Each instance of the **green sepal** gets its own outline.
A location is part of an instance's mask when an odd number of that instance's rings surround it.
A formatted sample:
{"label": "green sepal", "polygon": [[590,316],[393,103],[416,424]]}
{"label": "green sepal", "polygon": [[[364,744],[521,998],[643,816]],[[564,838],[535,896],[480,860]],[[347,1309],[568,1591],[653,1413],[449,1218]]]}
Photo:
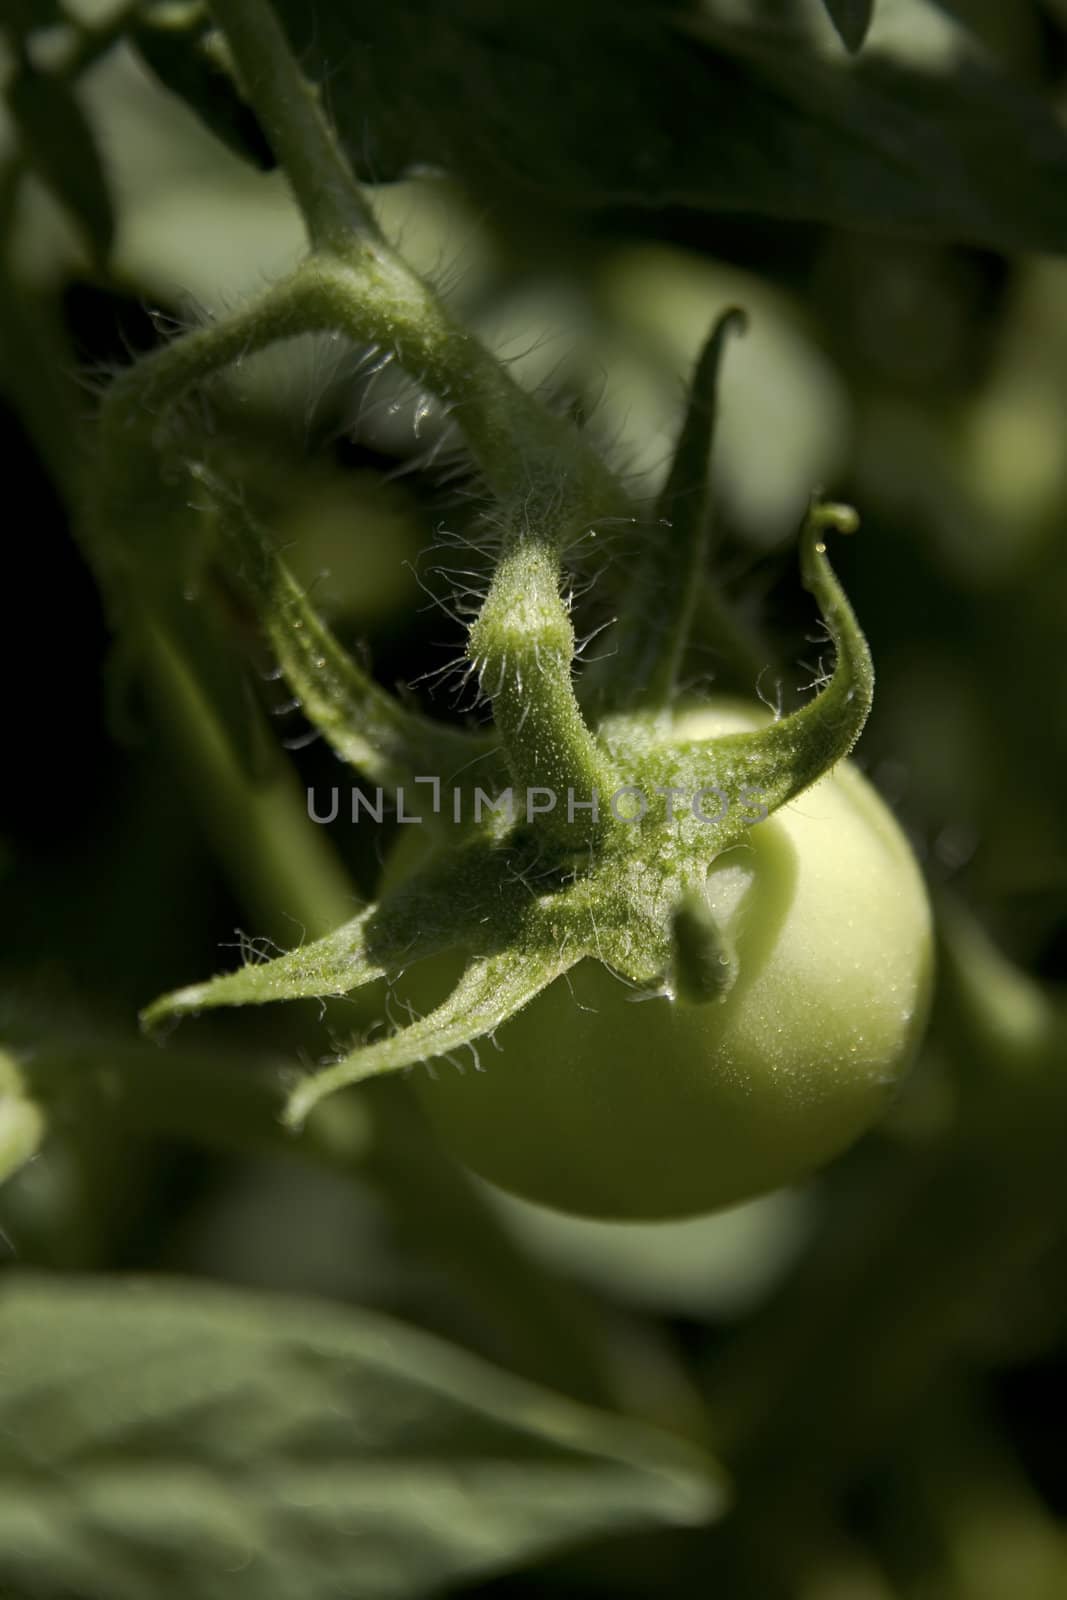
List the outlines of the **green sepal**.
{"label": "green sepal", "polygon": [[[341,996],[384,977],[394,976],[413,961],[459,945],[485,953],[494,953],[518,935],[529,896],[520,878],[508,870],[508,852],[481,838],[437,857],[331,933],[267,961],[249,961],[240,969],[162,996],[147,1007],[141,1015],[142,1026],[152,1030],[165,1021],[219,1007],[266,1004],[284,1000]],[[491,925],[483,915],[486,904],[496,907]]]}
{"label": "green sepal", "polygon": [[601,646],[603,668],[585,687],[586,697],[607,709],[668,711],[673,696],[706,564],[709,525],[710,461],[714,439],[720,369],[728,337],[747,328],[746,314],[736,306],[719,315],[700,353],[691,382],[687,407],[668,477],[656,504],[653,523],[647,528],[617,621]]}
{"label": "green sepal", "polygon": [[292,1127],[299,1127],[313,1107],[323,1098],[345,1087],[419,1063],[448,1056],[469,1048],[476,1070],[479,1064],[476,1042],[487,1037],[576,962],[579,953],[551,957],[515,949],[471,961],[451,994],[438,1008],[383,1040],[361,1047],[303,1082],[291,1095],[284,1118]]}
{"label": "green sepal", "polygon": [[141,1012],[141,1026],[152,1031],[164,1022],[224,1006],[258,1005],[293,999],[339,996],[385,975],[386,967],[371,955],[368,945],[368,927],[377,909],[371,905],[330,934],[267,961],[250,960],[239,969],[161,996]]}
{"label": "green sepal", "polygon": [[824,535],[829,531],[853,533],[859,525],[856,512],[850,507],[813,501],[801,534],[801,570],[805,587],[815,596],[836,654],[835,666],[824,688],[806,706],[755,731],[722,735],[710,741],[692,741],[670,748],[679,770],[695,783],[721,787],[733,799],[745,788],[757,795],[769,814],[796,797],[851,752],[866,722],[873,698],[874,670],[870,650],[850,604],[829,563]]}
{"label": "green sepal", "polygon": [[428,775],[450,784],[475,763],[486,763],[496,748],[490,737],[440,724],[407,709],[363,672],[325,624],[241,496],[206,466],[198,465],[191,469],[214,514],[220,545],[248,593],[282,671],[309,721],[321,732],[335,753],[374,782],[394,786]]}
{"label": "green sepal", "polygon": [[717,920],[702,890],[694,889],[685,894],[673,913],[672,928],[675,950],[673,970],[674,988],[679,998],[698,1004],[725,998],[737,974],[737,957],[731,941]]}

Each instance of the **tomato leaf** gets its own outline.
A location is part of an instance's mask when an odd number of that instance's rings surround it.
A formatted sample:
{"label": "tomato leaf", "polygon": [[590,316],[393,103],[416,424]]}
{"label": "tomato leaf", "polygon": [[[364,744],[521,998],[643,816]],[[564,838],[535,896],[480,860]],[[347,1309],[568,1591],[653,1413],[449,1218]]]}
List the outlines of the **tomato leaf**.
{"label": "tomato leaf", "polygon": [[129,37],[150,70],[169,91],[182,99],[216,137],[235,153],[262,171],[274,166],[272,151],[253,113],[238,92],[232,78],[210,50],[211,26],[199,6],[180,7],[165,4],[147,7],[134,18]]}
{"label": "tomato leaf", "polygon": [[299,0],[284,0],[280,8],[301,58],[329,86],[331,108],[352,159],[371,182],[398,176],[419,162],[450,169],[499,216],[532,230],[563,208],[680,206],[918,232],[1005,249],[1067,250],[1067,135],[1041,93],[1012,77],[963,25],[931,0],[890,0],[877,8],[865,51],[854,61],[842,52],[820,0],[756,8],[734,0],[713,0],[683,8],[650,0],[619,6],[611,1],[517,0],[495,7],[478,0],[399,0],[391,6],[361,8],[329,0],[311,10]]}
{"label": "tomato leaf", "polygon": [[13,1594],[75,1594],[86,1600],[209,1600],[223,1592],[232,1600],[326,1600],[344,1594],[367,1600],[401,1600],[514,1566],[571,1542],[649,1527],[700,1524],[722,1509],[724,1484],[713,1465],[682,1442],[634,1423],[596,1413],[510,1376],[428,1336],[370,1313],[159,1279],[52,1279],[9,1273],[0,1301],[0,1427],[5,1441],[0,1476],[0,1587]]}
{"label": "tomato leaf", "polygon": [[846,48],[856,53],[861,49],[871,24],[874,10],[874,0],[824,0],[828,12]]}

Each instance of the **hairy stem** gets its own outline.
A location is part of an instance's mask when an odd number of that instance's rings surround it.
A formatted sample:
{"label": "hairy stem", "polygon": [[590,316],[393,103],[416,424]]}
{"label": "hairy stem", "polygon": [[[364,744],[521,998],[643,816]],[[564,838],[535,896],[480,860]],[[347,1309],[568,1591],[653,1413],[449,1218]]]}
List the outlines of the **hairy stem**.
{"label": "hairy stem", "polygon": [[544,792],[535,803],[542,812],[537,827],[578,847],[600,829],[599,804],[606,804],[616,784],[610,763],[583,719],[571,682],[575,635],[559,590],[558,561],[548,545],[530,541],[518,545],[500,559],[486,602],[471,631],[468,654],[479,673],[482,688],[492,700],[494,717],[523,804],[535,788]]}
{"label": "hairy stem", "polygon": [[260,0],[211,0],[210,8],[225,35],[240,78],[278,160],[284,170],[306,224],[313,248],[343,249],[354,235],[376,236],[378,232],[373,216],[325,117],[317,88],[301,73],[273,7]]}
{"label": "hairy stem", "polygon": [[435,292],[383,242],[358,241],[325,266],[322,288],[330,304],[329,324],[359,343],[374,343],[393,355],[400,367],[441,400],[460,429],[508,528],[535,530],[562,549],[584,534],[593,521],[620,515],[625,509],[625,495],[612,474],[567,420],[553,415],[521,387],[480,341],[454,321]]}
{"label": "hairy stem", "polygon": [[224,319],[193,330],[136,361],[113,381],[102,402],[98,427],[103,470],[109,476],[120,477],[130,454],[141,451],[170,419],[173,410],[197,384],[201,384],[225,368],[278,341],[328,327],[328,307],[321,292],[320,269],[313,260],[304,263]]}
{"label": "hairy stem", "polygon": [[366,199],[322,111],[318,93],[301,72],[282,29],[266,0],[212,0],[212,9],[224,33],[251,102],[287,174],[315,250],[333,261],[330,326],[394,354],[400,365],[452,409],[494,496],[506,504],[529,503],[535,524],[556,529],[561,543],[568,542],[590,518],[618,513],[623,499],[619,485],[576,431],[525,393],[480,342],[455,323],[434,291],[391,249],[379,230]]}

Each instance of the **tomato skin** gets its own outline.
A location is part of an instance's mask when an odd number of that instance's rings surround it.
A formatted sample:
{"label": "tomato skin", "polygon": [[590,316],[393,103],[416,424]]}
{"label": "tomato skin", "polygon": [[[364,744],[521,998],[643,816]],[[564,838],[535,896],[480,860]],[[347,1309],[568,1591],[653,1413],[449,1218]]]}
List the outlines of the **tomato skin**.
{"label": "tomato skin", "polygon": [[[640,1220],[664,1219],[719,1209],[801,1178],[843,1150],[884,1111],[916,1048],[927,1015],[932,969],[931,923],[925,888],[908,844],[881,799],[848,761],[748,834],[747,842],[719,857],[708,877],[709,898],[736,944],[739,976],[724,998],[704,1004],[638,996],[604,966],[588,958],[532,1002],[479,1047],[481,1070],[442,1061],[413,1075],[417,1092],[443,1142],[464,1164],[506,1191],[559,1210],[592,1217]],[[726,702],[678,717],[673,737],[705,736],[760,724],[761,714]],[[446,976],[439,961],[423,964],[435,989]],[[405,992],[419,1000],[419,967],[414,968]]]}

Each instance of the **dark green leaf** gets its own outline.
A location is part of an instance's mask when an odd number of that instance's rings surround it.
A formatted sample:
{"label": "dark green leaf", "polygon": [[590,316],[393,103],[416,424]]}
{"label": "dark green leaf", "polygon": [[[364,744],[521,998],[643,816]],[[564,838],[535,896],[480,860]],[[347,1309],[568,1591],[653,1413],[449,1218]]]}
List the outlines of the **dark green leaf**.
{"label": "dark green leaf", "polygon": [[129,36],[149,68],[166,88],[186,102],[211,132],[237,154],[263,171],[275,165],[270,147],[251,109],[239,95],[233,80],[210,48],[211,26],[201,6],[166,4],[148,7],[135,21]]}
{"label": "dark green leaf", "polygon": [[81,225],[98,261],[107,259],[114,233],[114,216],[108,184],[93,129],[68,85],[56,76],[38,72],[24,64],[7,90],[7,97],[25,155],[40,177]]}
{"label": "dark green leaf", "polygon": [[862,47],[871,24],[874,8],[874,0],[825,0],[828,12],[843,42],[850,51],[856,52]]}
{"label": "dark green leaf", "polygon": [[5,1593],[101,1600],[355,1600],[400,1600],[524,1562],[574,1541],[661,1525],[701,1523],[721,1509],[723,1485],[704,1458],[676,1439],[584,1408],[504,1374],[436,1340],[369,1313],[158,1280],[57,1280],[12,1273],[0,1299],[0,1587]]}
{"label": "dark green leaf", "polygon": [[37,29],[44,28],[64,20],[57,0],[6,0],[3,22],[20,38],[24,38]]}
{"label": "dark green leaf", "polygon": [[561,207],[682,206],[913,231],[1007,249],[1067,250],[1067,137],[1052,108],[1034,89],[1012,79],[957,20],[929,0],[885,0],[877,9],[865,51],[854,61],[842,52],[820,0],[792,0],[759,9],[731,0],[677,7],[654,0],[594,0],[583,6],[560,0],[407,0],[379,7],[283,0],[281,7],[301,57],[329,86],[329,105],[355,163],[373,181],[393,177],[417,162],[450,168],[500,216],[533,231]]}

